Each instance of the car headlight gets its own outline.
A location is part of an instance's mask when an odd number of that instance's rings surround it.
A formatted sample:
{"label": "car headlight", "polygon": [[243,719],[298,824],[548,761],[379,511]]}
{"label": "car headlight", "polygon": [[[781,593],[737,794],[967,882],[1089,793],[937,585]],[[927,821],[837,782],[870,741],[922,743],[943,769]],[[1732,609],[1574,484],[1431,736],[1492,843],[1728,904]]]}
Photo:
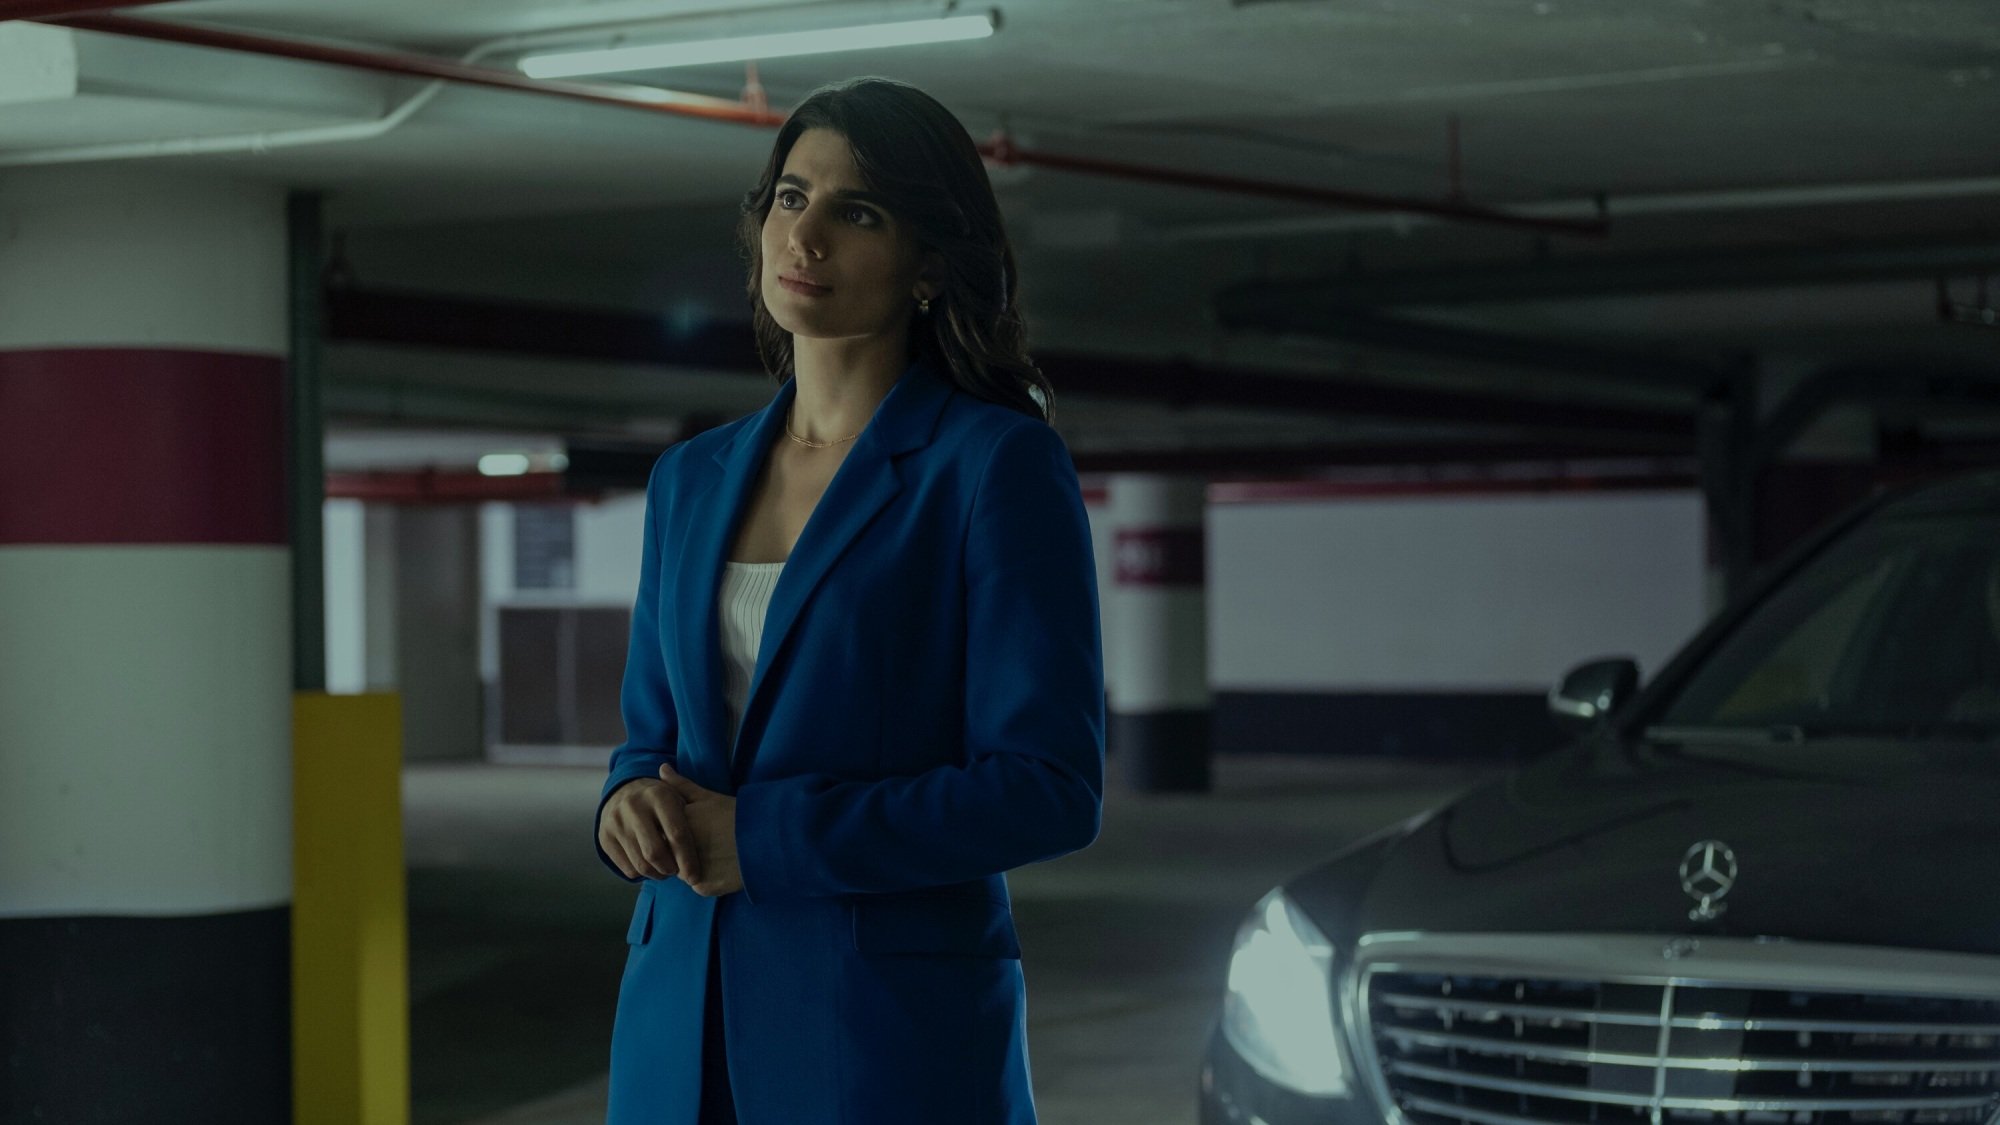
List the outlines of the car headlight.
{"label": "car headlight", "polygon": [[1338,1040],[1332,1001],[1332,944],[1281,889],[1274,888],[1257,903],[1236,934],[1220,1025],[1228,1042],[1244,1060],[1267,1079],[1299,1093],[1317,1096],[1347,1096],[1350,1091],[1347,1064]]}

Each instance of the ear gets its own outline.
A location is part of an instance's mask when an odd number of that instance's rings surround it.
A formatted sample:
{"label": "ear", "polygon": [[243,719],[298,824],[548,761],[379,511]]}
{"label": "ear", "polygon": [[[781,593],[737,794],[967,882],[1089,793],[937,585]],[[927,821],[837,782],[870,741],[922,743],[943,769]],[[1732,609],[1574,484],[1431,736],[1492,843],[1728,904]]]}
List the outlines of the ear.
{"label": "ear", "polygon": [[926,251],[923,256],[917,282],[913,290],[913,296],[917,298],[935,300],[941,292],[946,274],[945,260],[942,254],[936,251]]}

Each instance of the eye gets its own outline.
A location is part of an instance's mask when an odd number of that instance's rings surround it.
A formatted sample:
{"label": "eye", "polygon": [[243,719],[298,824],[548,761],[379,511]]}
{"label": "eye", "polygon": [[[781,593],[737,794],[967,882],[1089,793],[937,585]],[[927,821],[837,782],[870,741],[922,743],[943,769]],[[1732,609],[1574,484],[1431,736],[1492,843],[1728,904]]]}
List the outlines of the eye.
{"label": "eye", "polygon": [[[857,204],[850,204],[841,212],[855,221],[857,225],[865,227],[880,226],[880,217],[867,207]],[[801,194],[794,189],[781,187],[775,194],[774,199],[782,210],[796,210],[785,203],[786,198]]]}

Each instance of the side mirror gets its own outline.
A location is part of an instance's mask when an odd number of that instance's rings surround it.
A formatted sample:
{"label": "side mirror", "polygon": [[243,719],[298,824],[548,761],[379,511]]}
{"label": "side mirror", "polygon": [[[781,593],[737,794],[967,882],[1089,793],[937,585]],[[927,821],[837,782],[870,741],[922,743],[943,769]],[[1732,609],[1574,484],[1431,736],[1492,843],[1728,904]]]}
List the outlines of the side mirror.
{"label": "side mirror", "polygon": [[1596,725],[1633,695],[1638,685],[1640,668],[1635,660],[1625,657],[1592,660],[1571,669],[1548,695],[1549,711],[1562,729],[1571,734],[1580,733]]}

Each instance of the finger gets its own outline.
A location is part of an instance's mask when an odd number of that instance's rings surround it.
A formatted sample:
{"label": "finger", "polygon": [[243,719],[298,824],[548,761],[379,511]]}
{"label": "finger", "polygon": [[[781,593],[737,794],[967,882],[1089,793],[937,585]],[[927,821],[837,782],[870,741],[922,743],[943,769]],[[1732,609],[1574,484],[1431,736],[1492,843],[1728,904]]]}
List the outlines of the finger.
{"label": "finger", "polygon": [[677,871],[672,851],[654,830],[646,829],[641,832],[638,847],[640,855],[640,864],[650,877],[663,879],[675,877]]}
{"label": "finger", "polygon": [[701,878],[701,865],[698,841],[683,805],[676,801],[666,801],[657,806],[658,821],[664,837],[673,850],[681,876],[691,882]]}
{"label": "finger", "polygon": [[599,844],[621,874],[628,879],[635,879],[640,877],[626,852],[623,843],[613,834],[608,832],[599,839]]}
{"label": "finger", "polygon": [[675,791],[690,798],[711,792],[698,783],[674,770],[671,765],[663,764],[660,768],[660,778]]}
{"label": "finger", "polygon": [[653,801],[650,796],[630,811],[630,824],[626,838],[629,853],[639,868],[652,878],[672,878],[677,872],[672,850],[660,832],[657,821],[650,813]]}
{"label": "finger", "polygon": [[672,873],[661,871],[659,864],[659,858],[665,850],[662,844],[649,847],[639,835],[631,835],[620,840],[635,877],[656,879],[670,877]]}
{"label": "finger", "polygon": [[640,873],[626,845],[624,809],[637,791],[629,782],[614,792],[600,812],[597,839],[598,846],[623,876],[629,879],[640,878]]}
{"label": "finger", "polygon": [[600,846],[617,862],[629,878],[645,878],[649,873],[636,845],[630,826],[631,820],[625,808],[621,807],[608,817],[604,829],[600,834]]}

